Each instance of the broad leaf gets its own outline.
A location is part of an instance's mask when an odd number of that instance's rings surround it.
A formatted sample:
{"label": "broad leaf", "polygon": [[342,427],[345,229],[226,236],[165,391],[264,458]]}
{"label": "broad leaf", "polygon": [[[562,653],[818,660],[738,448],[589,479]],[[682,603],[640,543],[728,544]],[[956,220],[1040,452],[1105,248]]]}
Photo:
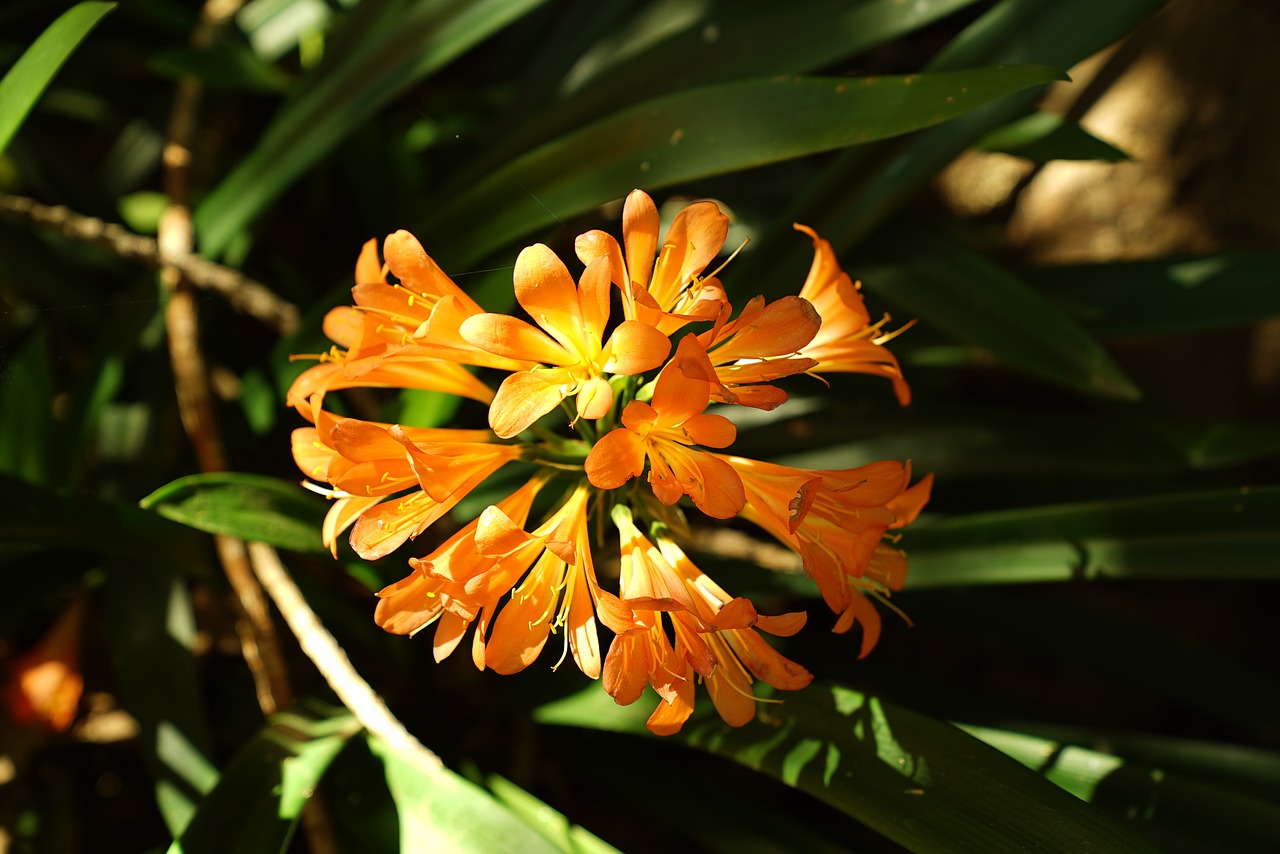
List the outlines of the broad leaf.
{"label": "broad leaf", "polygon": [[172,482],[150,494],[140,502],[141,506],[167,518],[209,533],[226,535],[300,552],[322,552],[320,529],[325,513],[325,505],[293,483],[260,475],[237,473],[213,473],[187,476]]}
{"label": "broad leaf", "polygon": [[1055,160],[1090,160],[1106,162],[1117,162],[1131,159],[1127,153],[1098,138],[1079,126],[1054,113],[1036,112],[990,132],[983,136],[974,146],[980,150],[1008,153],[1040,164]]}
{"label": "broad leaf", "polygon": [[[815,685],[798,692],[785,692],[782,704],[763,705],[759,721],[734,730],[714,718],[689,723],[676,738],[691,746],[762,771],[831,805],[913,851],[1024,851],[1051,839],[1063,850],[1146,851],[1150,847],[1138,836],[1032,772],[948,724],[844,687]],[[641,733],[649,707],[620,709],[595,685],[579,695],[543,707],[534,714],[539,722]],[[647,694],[638,705],[654,698]]]}

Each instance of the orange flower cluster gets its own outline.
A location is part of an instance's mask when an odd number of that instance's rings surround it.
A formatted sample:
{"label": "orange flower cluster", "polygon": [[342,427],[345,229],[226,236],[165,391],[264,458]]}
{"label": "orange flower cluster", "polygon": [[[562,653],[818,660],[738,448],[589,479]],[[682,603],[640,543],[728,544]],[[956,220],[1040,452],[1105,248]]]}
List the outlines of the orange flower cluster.
{"label": "orange flower cluster", "polygon": [[[734,444],[737,428],[710,403],[772,409],[788,400],[775,381],[794,374],[869,373],[889,378],[904,405],[910,394],[879,322],[872,324],[856,284],[839,267],[830,244],[802,225],[814,244],[815,260],[798,296],[751,300],[736,317],[716,274],[703,275],[727,239],[728,218],[710,201],[689,205],[660,237],[659,212],[648,195],[636,190],[625,201],[622,244],[602,230],[579,235],[574,248],[585,269],[576,282],[565,264],[544,244],[521,251],[514,270],[515,298],[530,320],[484,311],[439,269],[413,236],[402,230],[386,238],[380,263],[374,240],[366,244],[356,264],[355,306],[335,309],[325,318],[325,332],[337,345],[293,383],[288,400],[312,425],[294,431],[293,452],[300,469],[334,500],[322,532],[330,549],[349,527],[351,547],[363,558],[380,558],[422,533],[490,475],[510,463],[532,469],[526,481],[425,556],[410,559],[411,574],[381,591],[375,619],[386,631],[410,635],[434,624],[435,659],[451,655],[470,628],[473,663],[508,675],[535,661],[552,634],[562,634],[562,651],[622,705],[636,701],[647,684],[662,698],[647,725],[656,734],[676,733],[693,710],[695,682],[703,681],[722,719],[739,727],[756,715],[753,679],[790,691],[809,684],[810,672],[774,651],[759,632],[788,637],[805,625],[805,613],[761,616],[750,601],[731,596],[698,569],[672,537],[684,527],[677,504],[685,496],[707,517],[751,521],[797,552],[843,631],[862,625],[864,656],[877,641],[881,622],[873,602],[902,587],[906,557],[886,540],[889,531],[912,522],[928,498],[930,477],[910,487],[910,464],[883,462],[848,470],[804,470],[719,453]],[[427,389],[487,404],[488,430],[421,428],[340,417],[324,408],[326,392],[357,387]],[[595,569],[606,517],[616,529],[621,559],[616,583]],[[476,376],[475,367],[506,372],[496,391]],[[614,635],[606,653],[600,648],[598,621]],[[570,429],[555,430],[548,415],[562,412]],[[623,318],[611,324],[616,287]]]}

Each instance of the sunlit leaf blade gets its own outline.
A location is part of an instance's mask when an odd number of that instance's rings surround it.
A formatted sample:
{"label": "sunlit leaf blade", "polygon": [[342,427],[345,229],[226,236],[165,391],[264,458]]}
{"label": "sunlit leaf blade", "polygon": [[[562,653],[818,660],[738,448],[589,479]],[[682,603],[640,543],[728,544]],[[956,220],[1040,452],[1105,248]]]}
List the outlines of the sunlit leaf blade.
{"label": "sunlit leaf blade", "polygon": [[606,854],[618,851],[582,827],[571,823],[563,815],[512,782],[496,775],[490,775],[486,782],[494,798],[504,805],[561,850],[586,854]]}
{"label": "sunlit leaf blade", "polygon": [[[676,738],[697,749],[722,756],[776,778],[819,799],[915,852],[969,850],[989,852],[1030,850],[1049,838],[1063,850],[1146,851],[1151,847],[1131,831],[955,727],[866,694],[838,686],[818,685],[782,695],[783,703],[761,706],[760,721],[734,730],[712,717],[689,723]],[[605,692],[593,689],[536,711],[535,718],[543,723],[642,733],[644,716],[614,706]]]}
{"label": "sunlit leaf blade", "polygon": [[1250,323],[1280,314],[1280,252],[1239,252],[1195,258],[1043,267],[1024,270],[1021,274],[1049,299],[1059,305],[1093,333],[1104,336],[1149,335],[1197,331]]}
{"label": "sunlit leaf blade", "polygon": [[307,493],[296,484],[260,475],[237,473],[211,473],[184,477],[163,486],[139,502],[141,506],[169,519],[209,533],[226,535],[300,552],[323,552],[319,529],[326,511],[324,502]]}
{"label": "sunlit leaf blade", "polygon": [[579,57],[560,82],[557,94],[563,98],[530,115],[511,138],[484,158],[489,169],[547,139],[623,107],[683,89],[744,78],[813,72],[923,27],[971,4],[975,0],[921,0],[912,3],[890,0],[850,3],[845,0],[803,0],[787,3],[744,4],[739,2],[688,3],[679,1],[644,5],[628,23],[599,39]]}
{"label": "sunlit leaf blade", "polygon": [[1037,112],[985,134],[974,146],[983,151],[1008,153],[1040,164],[1055,160],[1090,160],[1106,162],[1117,162],[1130,159],[1128,154],[1093,135],[1079,125],[1068,121],[1055,113]]}
{"label": "sunlit leaf blade", "polygon": [[115,7],[116,3],[100,2],[82,2],[65,12],[44,31],[0,80],[0,154],[4,151],[18,129],[65,61],[102,18]]}
{"label": "sunlit leaf blade", "polygon": [[216,256],[302,174],[333,149],[343,139],[365,125],[367,119],[404,90],[542,3],[546,0],[446,0],[442,2],[415,1],[385,3],[356,48],[335,65],[322,64],[310,78],[301,82],[302,94],[284,106],[252,152],[198,207],[194,215],[202,253]]}
{"label": "sunlit leaf blade", "polygon": [[111,641],[110,647],[122,705],[139,724],[138,744],[156,789],[156,804],[171,835],[180,837],[194,815],[198,801],[211,790],[220,776],[211,759],[213,755],[202,706],[198,675],[193,651],[196,627],[186,583],[180,579],[163,580],[122,568],[109,574],[104,596]]}
{"label": "sunlit leaf blade", "polygon": [[244,854],[275,854],[286,851],[301,812],[330,763],[361,727],[345,709],[337,709],[314,702],[304,702],[294,709],[273,715],[266,727],[242,747],[223,772],[221,779],[200,805],[185,833],[169,847],[170,854],[195,854],[234,851]]}
{"label": "sunlit leaf blade", "polygon": [[376,738],[370,738],[370,747],[385,763],[387,782],[399,811],[402,851],[442,851],[446,850],[543,852],[574,851],[575,847],[563,848],[554,844],[501,803],[466,779],[443,767],[424,767]]}
{"label": "sunlit leaf blade", "polygon": [[910,557],[909,588],[1063,581],[1075,579],[1280,579],[1280,530],[1274,522],[1280,517],[1280,487],[1244,488],[1148,498],[1075,504],[976,514],[917,524],[902,541]]}
{"label": "sunlit leaf blade", "polygon": [[1132,400],[1141,395],[1101,346],[1070,317],[1013,274],[942,233],[923,225],[896,223],[879,233],[869,265],[859,271],[869,290],[902,307],[907,316],[916,316],[960,340],[983,348],[1009,366],[1083,392]]}
{"label": "sunlit leaf blade", "polygon": [[1128,819],[1147,837],[1164,844],[1177,843],[1180,849],[1192,844],[1232,851],[1264,850],[1280,837],[1280,808],[1221,786],[1212,785],[1182,774],[1115,755],[1008,730],[963,725],[963,729],[1084,800],[1089,801],[1117,819]]}
{"label": "sunlit leaf blade", "polygon": [[210,571],[206,554],[209,540],[198,532],[131,505],[105,501],[89,495],[64,494],[0,473],[0,492],[12,498],[0,516],[0,542],[29,543],[47,548],[78,549],[144,562],[148,567],[162,567],[188,574],[202,575]]}
{"label": "sunlit leaf blade", "polygon": [[536,149],[503,166],[439,212],[422,232],[437,235],[441,245],[452,247],[451,262],[469,262],[526,233],[621,196],[634,187],[657,188],[892,136],[937,124],[1002,96],[1062,78],[1059,72],[1044,67],[1015,66],[949,73],[873,78],[783,78],[747,80],[684,91],[636,105]]}

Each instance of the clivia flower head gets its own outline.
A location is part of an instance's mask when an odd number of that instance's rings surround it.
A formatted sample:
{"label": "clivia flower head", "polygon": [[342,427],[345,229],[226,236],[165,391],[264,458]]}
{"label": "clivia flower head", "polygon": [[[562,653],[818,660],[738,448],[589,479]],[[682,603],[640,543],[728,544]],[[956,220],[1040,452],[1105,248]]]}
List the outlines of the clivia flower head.
{"label": "clivia flower head", "polygon": [[[335,346],[293,383],[288,400],[312,425],[294,430],[293,457],[315,490],[334,498],[322,535],[331,550],[348,527],[356,554],[376,560],[417,537],[495,472],[511,464],[529,471],[523,483],[424,556],[409,559],[410,575],[381,591],[374,620],[388,632],[411,635],[435,625],[433,652],[442,661],[471,633],[471,656],[477,667],[513,674],[536,661],[553,635],[560,636],[558,664],[569,658],[622,705],[636,701],[648,684],[660,698],[648,727],[657,734],[676,733],[694,710],[695,685],[702,681],[723,721],[740,727],[756,716],[755,679],[785,691],[808,685],[809,671],[775,651],[761,633],[787,637],[804,627],[806,614],[763,615],[746,599],[734,597],[699,569],[677,542],[684,498],[709,519],[751,522],[796,551],[842,632],[860,624],[864,656],[880,636],[878,609],[906,578],[906,560],[889,533],[911,522],[929,498],[930,476],[911,486],[909,464],[886,461],[848,470],[806,470],[732,455],[737,433],[728,406],[774,409],[788,399],[776,382],[797,374],[859,372],[888,377],[903,404],[910,395],[896,360],[883,346],[894,335],[871,321],[855,284],[839,267],[829,243],[802,225],[816,246],[814,264],[798,295],[775,300],[750,299],[737,314],[711,266],[726,239],[728,219],[713,202],[686,206],[662,236],[657,206],[639,189],[625,201],[622,242],[600,230],[579,235],[574,248],[584,268],[577,278],[551,249],[539,243],[522,251],[514,268],[514,297],[527,318],[482,311],[403,230],[386,238],[381,264],[371,240],[356,262],[355,305],[332,310],[324,325]],[[327,392],[358,387],[427,389],[486,404],[488,428],[432,428],[339,417],[324,406]],[[613,635],[607,651],[600,648],[600,623]]]}

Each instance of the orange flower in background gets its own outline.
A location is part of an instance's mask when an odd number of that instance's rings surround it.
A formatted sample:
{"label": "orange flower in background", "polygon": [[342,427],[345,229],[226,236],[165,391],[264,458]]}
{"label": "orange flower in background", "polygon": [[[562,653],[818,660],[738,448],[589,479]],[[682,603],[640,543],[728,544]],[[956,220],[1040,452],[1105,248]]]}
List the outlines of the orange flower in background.
{"label": "orange flower in background", "polygon": [[[702,682],[723,722],[742,727],[757,714],[756,681],[784,691],[804,688],[812,675],[765,642],[764,633],[786,638],[805,626],[805,613],[763,617],[749,600],[731,597],[691,561],[670,533],[684,528],[677,506],[684,498],[710,519],[750,521],[797,552],[842,633],[860,625],[863,656],[878,642],[881,604],[906,580],[907,562],[893,532],[914,520],[928,499],[931,477],[911,486],[909,464],[886,461],[848,470],[805,470],[732,455],[738,428],[711,403],[771,410],[788,400],[778,381],[799,373],[860,372],[888,376],[904,404],[908,389],[879,324],[871,324],[856,285],[839,267],[829,245],[812,232],[816,258],[799,294],[769,302],[756,296],[735,316],[728,293],[709,267],[722,251],[729,220],[711,201],[688,205],[663,233],[657,208],[646,194],[635,190],[624,204],[622,242],[600,230],[579,235],[574,247],[585,268],[577,279],[549,247],[539,244],[521,251],[513,273],[514,297],[525,317],[485,311],[451,281],[407,231],[386,238],[383,265],[371,240],[359,255],[353,306],[334,309],[324,327],[336,345],[293,383],[287,399],[311,424],[293,432],[293,456],[314,490],[334,499],[321,536],[336,556],[338,535],[350,528],[352,548],[367,560],[385,556],[424,532],[507,464],[528,470],[524,484],[484,510],[423,557],[410,558],[410,575],[380,591],[374,620],[388,632],[411,635],[434,625],[433,653],[438,662],[454,652],[470,630],[474,665],[507,675],[528,668],[559,635],[559,663],[569,657],[620,704],[632,703],[650,686],[660,699],[647,725],[659,735],[679,731],[695,709],[696,683]],[[342,417],[324,408],[327,393],[357,387],[430,389],[486,404],[489,429],[422,427]],[[596,551],[614,542],[620,556],[618,576],[599,572]],[[623,319],[610,322],[614,285],[619,289]],[[605,537],[604,515],[612,515],[617,538]],[[606,653],[600,646],[600,625],[613,634]]]}
{"label": "orange flower in background", "polygon": [[9,663],[10,675],[4,686],[4,700],[12,720],[17,724],[39,725],[52,732],[66,731],[75,719],[83,689],[83,680],[79,666],[81,637],[87,604],[83,597],[71,602],[37,646]]}

